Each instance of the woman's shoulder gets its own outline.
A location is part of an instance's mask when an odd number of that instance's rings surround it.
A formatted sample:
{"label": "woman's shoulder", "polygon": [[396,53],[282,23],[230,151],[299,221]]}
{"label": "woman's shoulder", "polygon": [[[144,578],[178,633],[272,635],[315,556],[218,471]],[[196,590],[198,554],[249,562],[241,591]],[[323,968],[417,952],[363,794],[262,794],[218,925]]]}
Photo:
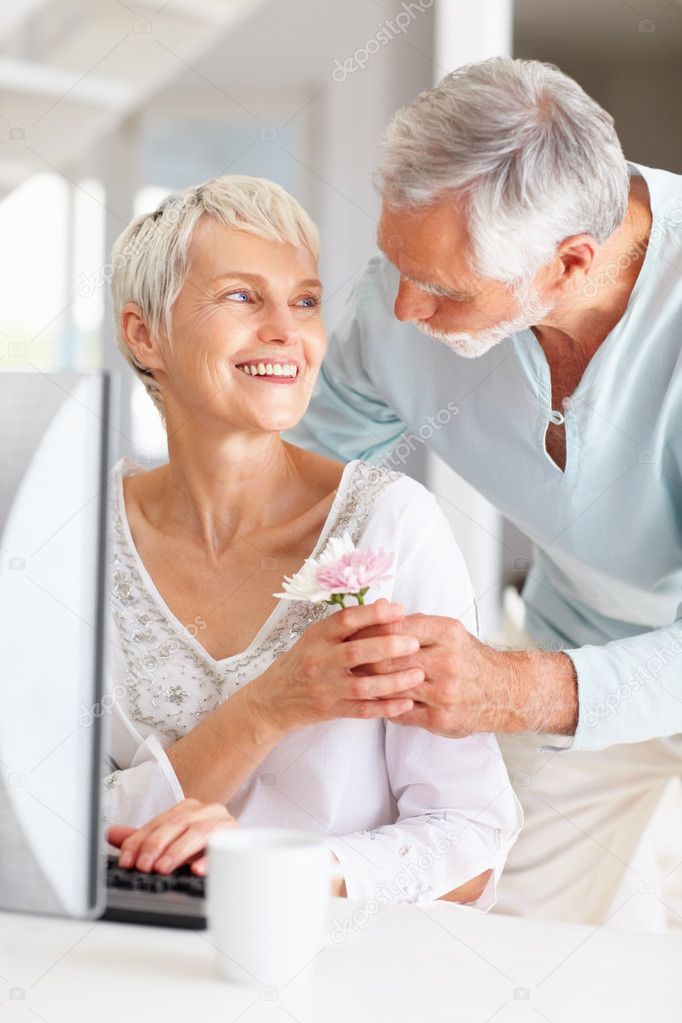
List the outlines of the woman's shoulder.
{"label": "woman's shoulder", "polygon": [[141,504],[153,489],[153,482],[159,467],[148,467],[127,456],[123,456],[111,467],[109,475],[108,498],[111,524],[114,528],[114,534],[120,540],[122,536],[127,536],[131,523],[135,521]]}
{"label": "woman's shoulder", "polygon": [[130,476],[144,474],[146,471],[144,467],[136,462],[128,456],[123,456],[116,461],[110,469],[109,476],[110,486],[114,485],[120,480]]}
{"label": "woman's shoulder", "polygon": [[142,464],[127,456],[122,456],[111,468],[109,478],[110,497],[114,504],[118,504],[119,494],[122,490],[125,494],[126,505],[136,503],[139,498],[147,497],[154,493],[159,480],[159,475],[165,470],[167,463],[147,465]]}
{"label": "woman's shoulder", "polygon": [[359,496],[371,505],[370,512],[402,522],[408,519],[424,522],[439,512],[439,506],[433,494],[421,483],[404,473],[386,464],[375,464],[357,459],[353,464],[355,468],[351,485]]}
{"label": "woman's shoulder", "polygon": [[358,472],[385,483],[379,492],[373,495],[362,532],[362,545],[372,549],[382,547],[394,554],[395,574],[390,591],[384,594],[401,603],[408,611],[446,615],[459,618],[474,635],[478,629],[473,590],[464,557],[448,519],[435,496],[420,482],[394,469],[357,462]]}

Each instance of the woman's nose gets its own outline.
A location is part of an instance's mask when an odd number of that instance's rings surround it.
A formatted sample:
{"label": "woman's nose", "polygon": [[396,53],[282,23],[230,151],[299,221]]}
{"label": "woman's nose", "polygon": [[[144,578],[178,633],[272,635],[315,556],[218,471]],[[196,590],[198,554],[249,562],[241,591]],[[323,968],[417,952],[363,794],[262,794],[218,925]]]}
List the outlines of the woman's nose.
{"label": "woman's nose", "polygon": [[401,278],[394,304],[394,314],[398,320],[405,321],[427,320],[434,314],[436,305],[434,297],[426,293],[411,282]]}
{"label": "woman's nose", "polygon": [[300,326],[288,306],[285,310],[271,311],[258,328],[257,333],[259,340],[266,343],[276,343],[287,345],[296,343],[300,338]]}

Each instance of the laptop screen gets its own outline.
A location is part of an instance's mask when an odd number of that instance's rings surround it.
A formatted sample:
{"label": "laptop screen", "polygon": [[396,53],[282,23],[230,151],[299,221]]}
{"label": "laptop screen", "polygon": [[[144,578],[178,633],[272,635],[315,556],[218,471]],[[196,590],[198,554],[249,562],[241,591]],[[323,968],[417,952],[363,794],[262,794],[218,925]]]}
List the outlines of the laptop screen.
{"label": "laptop screen", "polygon": [[101,757],[102,647],[107,456],[108,377],[101,373],[51,373],[6,370],[0,373],[0,908],[82,916],[96,911]]}

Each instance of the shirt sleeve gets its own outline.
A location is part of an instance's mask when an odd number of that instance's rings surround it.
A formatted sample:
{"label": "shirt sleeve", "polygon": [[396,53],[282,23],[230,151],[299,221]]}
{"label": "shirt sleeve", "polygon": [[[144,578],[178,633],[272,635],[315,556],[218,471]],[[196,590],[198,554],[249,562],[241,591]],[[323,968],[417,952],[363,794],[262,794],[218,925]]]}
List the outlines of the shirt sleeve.
{"label": "shirt sleeve", "polygon": [[578,679],[579,712],[578,725],[572,743],[562,748],[574,751],[596,751],[621,743],[630,743],[682,733],[682,604],[679,604],[675,621],[669,626],[600,646],[587,645],[580,648],[564,651],[573,659]]}
{"label": "shirt sleeve", "polygon": [[[384,297],[376,278],[374,260],[353,290],[345,306],[338,326],[331,332],[326,353],[307,412],[299,424],[282,435],[285,440],[323,455],[345,461],[357,458],[376,463],[395,447],[405,429],[405,424],[389,405],[370,377],[364,356],[365,345],[372,342],[372,333],[379,328],[377,317],[381,318]],[[367,315],[373,305],[374,321]],[[386,314],[391,317],[390,307]]]}
{"label": "shirt sleeve", "polygon": [[[382,904],[391,902],[418,903],[434,900],[491,868],[493,872],[481,896],[472,905],[485,912],[495,904],[497,883],[509,850],[519,834],[523,820],[521,807],[514,793],[495,736],[483,733],[460,739],[448,739],[419,728],[385,722],[385,750],[387,771],[396,803],[397,819],[394,824],[335,838],[329,844],[339,860],[349,898]],[[474,594],[466,566],[447,522],[434,497],[413,481],[408,481],[413,499],[393,528],[400,539],[392,598],[402,603],[408,613],[419,612],[458,618],[472,634],[478,635]]]}
{"label": "shirt sleeve", "polygon": [[154,735],[143,738],[126,715],[117,698],[122,687],[122,662],[120,651],[115,648],[109,654],[107,673],[110,684],[107,689],[111,702],[111,717],[108,729],[109,772],[103,782],[103,821],[104,825],[119,824],[137,828],[185,798],[182,788],[162,745]]}

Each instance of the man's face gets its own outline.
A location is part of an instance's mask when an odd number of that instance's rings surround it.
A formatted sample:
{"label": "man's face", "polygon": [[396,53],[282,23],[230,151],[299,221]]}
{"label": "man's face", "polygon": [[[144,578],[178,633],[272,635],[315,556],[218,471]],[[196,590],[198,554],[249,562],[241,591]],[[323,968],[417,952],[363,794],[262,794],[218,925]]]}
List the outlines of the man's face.
{"label": "man's face", "polygon": [[462,202],[449,197],[426,208],[392,209],[384,202],[377,237],[378,245],[400,273],[400,282],[394,305],[394,314],[400,321],[412,321],[424,333],[447,344],[456,353],[469,358],[478,357],[505,338],[538,322],[550,311],[551,306],[541,301],[531,286],[521,305],[513,291],[503,282],[477,275],[470,268],[471,241],[468,234],[465,211]]}

